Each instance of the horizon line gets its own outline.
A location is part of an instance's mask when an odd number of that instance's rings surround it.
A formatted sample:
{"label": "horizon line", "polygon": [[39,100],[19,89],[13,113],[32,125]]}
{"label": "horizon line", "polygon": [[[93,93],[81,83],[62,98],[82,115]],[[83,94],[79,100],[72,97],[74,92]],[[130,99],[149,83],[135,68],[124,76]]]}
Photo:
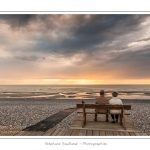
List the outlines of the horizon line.
{"label": "horizon line", "polygon": [[0,86],[13,86],[26,85],[36,85],[40,86],[38,85],[50,86],[54,85],[55,86],[59,86],[63,85],[61,86],[65,85],[72,86],[77,85],[81,86],[82,85],[86,86],[87,85],[91,85],[92,87],[92,85],[96,86],[103,85],[150,85],[150,84],[3,84],[1,85],[0,83]]}

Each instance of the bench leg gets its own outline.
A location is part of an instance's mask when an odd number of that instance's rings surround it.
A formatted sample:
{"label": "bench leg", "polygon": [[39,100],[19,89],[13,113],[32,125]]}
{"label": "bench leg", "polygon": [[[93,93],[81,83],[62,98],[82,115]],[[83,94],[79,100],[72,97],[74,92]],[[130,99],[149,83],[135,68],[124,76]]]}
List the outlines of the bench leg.
{"label": "bench leg", "polygon": [[126,122],[125,113],[123,111],[123,126],[126,131]]}
{"label": "bench leg", "polygon": [[84,116],[83,114],[82,126],[83,129],[84,126]]}
{"label": "bench leg", "polygon": [[84,120],[84,124],[86,124],[86,113],[84,117],[85,119]]}
{"label": "bench leg", "polygon": [[82,123],[82,128],[84,128],[84,119]]}
{"label": "bench leg", "polygon": [[83,121],[82,128],[83,128],[86,122],[86,116],[85,107],[85,103],[83,106]]}
{"label": "bench leg", "polygon": [[86,122],[86,114],[83,114],[83,117],[82,128],[85,126]]}
{"label": "bench leg", "polygon": [[122,115],[121,114],[119,115],[120,119],[120,125],[122,125]]}
{"label": "bench leg", "polygon": [[108,119],[108,117],[109,117],[107,113],[106,116],[106,122],[110,121]]}
{"label": "bench leg", "polygon": [[95,114],[95,121],[97,121],[97,114]]}

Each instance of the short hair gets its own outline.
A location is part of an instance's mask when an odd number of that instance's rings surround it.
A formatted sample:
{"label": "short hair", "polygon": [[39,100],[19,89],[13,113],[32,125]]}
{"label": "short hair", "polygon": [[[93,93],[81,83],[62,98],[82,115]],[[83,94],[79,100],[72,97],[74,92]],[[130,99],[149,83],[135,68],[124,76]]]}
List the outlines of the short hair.
{"label": "short hair", "polygon": [[104,93],[104,90],[100,90],[100,95],[104,95],[105,91]]}
{"label": "short hair", "polygon": [[112,96],[115,97],[119,96],[118,95],[118,92],[114,91],[113,93],[112,91]]}

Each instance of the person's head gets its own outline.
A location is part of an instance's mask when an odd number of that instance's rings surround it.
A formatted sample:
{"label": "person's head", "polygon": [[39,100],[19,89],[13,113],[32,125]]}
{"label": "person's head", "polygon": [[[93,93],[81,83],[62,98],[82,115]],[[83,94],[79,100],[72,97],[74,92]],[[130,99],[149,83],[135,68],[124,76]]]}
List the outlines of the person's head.
{"label": "person's head", "polygon": [[118,95],[118,94],[115,90],[112,94],[113,97],[117,97]]}
{"label": "person's head", "polygon": [[104,95],[105,94],[104,90],[100,90],[100,95]]}

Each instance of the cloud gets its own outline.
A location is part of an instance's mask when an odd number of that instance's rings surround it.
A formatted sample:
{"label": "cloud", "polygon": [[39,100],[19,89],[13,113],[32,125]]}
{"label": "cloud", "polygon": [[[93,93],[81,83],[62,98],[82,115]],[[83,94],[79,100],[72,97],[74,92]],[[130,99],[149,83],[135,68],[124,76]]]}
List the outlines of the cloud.
{"label": "cloud", "polygon": [[[23,72],[22,68],[28,68],[28,71],[33,75],[33,69],[39,77],[54,78],[56,77],[61,78],[80,78],[80,77],[101,79],[99,78],[115,78],[119,79],[140,78],[149,78],[149,74],[150,52],[149,54],[150,39],[149,35],[150,29],[150,15],[134,15],[136,14],[128,15],[120,14],[110,15],[97,14],[91,15],[90,14],[84,15],[77,14],[71,15],[48,15],[44,14],[38,15],[21,15],[0,15],[0,53],[1,60],[0,62],[6,69],[11,67],[19,70]],[[0,71],[3,71],[1,67]]]}
{"label": "cloud", "polygon": [[37,15],[31,15],[25,14],[27,15],[21,14],[14,14],[10,15],[8,14],[3,14],[1,15],[0,16],[0,21],[5,23],[9,25],[13,28],[19,27],[23,27],[27,25],[30,21],[31,20]]}
{"label": "cloud", "polygon": [[150,37],[146,38],[138,40],[137,41],[137,42],[148,41],[150,40]]}
{"label": "cloud", "polygon": [[42,57],[40,58],[36,56],[17,56],[14,58],[27,61],[36,61],[40,59],[43,60],[45,60],[45,57]]}

